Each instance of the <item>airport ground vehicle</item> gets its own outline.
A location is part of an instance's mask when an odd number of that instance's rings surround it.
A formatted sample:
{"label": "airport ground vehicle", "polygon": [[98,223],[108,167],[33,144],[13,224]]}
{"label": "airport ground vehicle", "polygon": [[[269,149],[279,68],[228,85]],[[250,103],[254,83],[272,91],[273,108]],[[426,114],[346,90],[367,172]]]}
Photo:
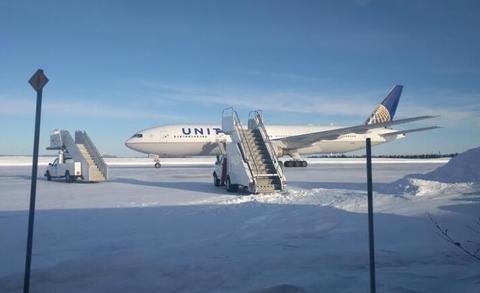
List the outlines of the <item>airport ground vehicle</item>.
{"label": "airport ground vehicle", "polygon": [[49,165],[45,173],[45,176],[49,182],[53,178],[64,178],[67,183],[73,182],[77,180],[77,178],[82,178],[82,173],[81,162],[76,162],[69,158],[62,161],[63,155],[59,156],[59,157],[55,159],[53,163],[49,163]]}
{"label": "airport ground vehicle", "polygon": [[108,168],[105,162],[93,143],[88,136],[85,131],[75,131],[75,141],[67,130],[55,130],[51,133],[50,140],[50,145],[46,150],[58,150],[58,156],[53,163],[50,163],[45,173],[46,178],[50,181],[53,178],[64,178],[66,182],[73,182],[77,180],[81,180],[87,182],[98,182],[108,180]]}
{"label": "airport ground vehicle", "polygon": [[250,116],[248,129],[243,128],[237,114],[233,109],[229,108],[224,111],[222,119],[222,131],[227,135],[224,141],[219,141],[218,144],[222,154],[218,156],[214,167],[213,176],[213,182],[215,186],[226,186],[227,191],[234,192],[241,189],[246,190],[251,193],[266,193],[279,191],[283,191],[286,185],[286,181],[282,166],[279,161],[263,124],[261,114],[257,111],[252,111]]}

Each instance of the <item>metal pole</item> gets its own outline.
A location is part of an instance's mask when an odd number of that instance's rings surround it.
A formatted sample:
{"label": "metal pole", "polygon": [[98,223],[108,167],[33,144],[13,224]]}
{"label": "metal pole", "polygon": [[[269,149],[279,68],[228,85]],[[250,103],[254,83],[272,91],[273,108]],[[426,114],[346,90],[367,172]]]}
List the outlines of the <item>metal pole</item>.
{"label": "metal pole", "polygon": [[371,150],[371,139],[367,137],[366,142],[366,146],[367,168],[367,177],[368,199],[368,215],[369,237],[369,257],[370,279],[370,293],[376,293],[375,269],[374,238],[374,230],[373,207],[373,202],[372,179],[372,173]]}
{"label": "metal pole", "polygon": [[30,282],[31,260],[32,251],[33,231],[34,227],[35,205],[36,191],[37,175],[38,163],[39,141],[40,130],[41,112],[42,94],[43,90],[41,88],[37,91],[36,114],[35,122],[34,139],[33,159],[32,166],[31,184],[30,201],[29,215],[28,224],[28,231],[27,246],[25,266],[24,285],[24,293],[29,293]]}

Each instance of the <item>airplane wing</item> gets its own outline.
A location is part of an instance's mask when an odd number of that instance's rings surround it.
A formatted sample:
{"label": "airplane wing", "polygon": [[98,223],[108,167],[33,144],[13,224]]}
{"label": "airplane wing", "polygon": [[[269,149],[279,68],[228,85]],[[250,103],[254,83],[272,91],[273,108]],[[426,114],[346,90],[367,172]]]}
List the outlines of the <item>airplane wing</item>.
{"label": "airplane wing", "polygon": [[316,142],[323,140],[333,140],[344,134],[353,133],[362,134],[367,132],[371,129],[382,128],[400,124],[412,122],[425,119],[435,118],[436,116],[426,115],[428,116],[421,116],[409,118],[395,120],[386,122],[371,124],[363,125],[365,124],[349,127],[341,128],[313,133],[309,133],[300,135],[290,136],[283,138],[273,140],[273,141],[280,142],[284,145],[285,148],[292,149],[302,148],[307,147],[311,145]]}

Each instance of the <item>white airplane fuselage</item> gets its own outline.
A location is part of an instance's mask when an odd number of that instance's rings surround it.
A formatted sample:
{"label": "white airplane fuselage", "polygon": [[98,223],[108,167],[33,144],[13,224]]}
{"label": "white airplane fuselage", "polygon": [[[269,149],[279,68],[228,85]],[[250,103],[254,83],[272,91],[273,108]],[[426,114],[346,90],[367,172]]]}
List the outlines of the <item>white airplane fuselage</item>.
{"label": "white airplane fuselage", "polygon": [[[221,127],[213,125],[167,125],[143,130],[137,133],[125,142],[126,146],[132,149],[143,153],[157,155],[161,157],[209,156],[221,154],[217,144],[228,139],[226,135],[221,132]],[[399,139],[406,136],[402,134],[398,134],[387,136],[381,135],[390,132],[395,132],[395,130],[384,128],[373,129],[364,134],[353,133],[342,135],[336,139],[330,140],[321,140],[307,147],[293,150],[301,155],[316,154],[343,153],[358,150],[365,147],[365,141],[367,137],[371,138],[372,145],[376,145]],[[275,139],[329,130],[339,128],[342,126],[303,126],[281,125],[266,126],[267,133],[277,150],[278,156],[287,155],[289,150],[282,148],[281,143]]]}

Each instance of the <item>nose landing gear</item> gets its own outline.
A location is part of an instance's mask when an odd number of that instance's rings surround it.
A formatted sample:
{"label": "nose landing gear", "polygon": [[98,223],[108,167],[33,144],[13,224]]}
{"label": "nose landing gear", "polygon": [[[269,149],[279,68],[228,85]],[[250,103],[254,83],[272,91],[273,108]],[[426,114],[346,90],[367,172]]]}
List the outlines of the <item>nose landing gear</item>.
{"label": "nose landing gear", "polygon": [[157,155],[152,155],[153,157],[154,163],[154,167],[157,168],[161,168],[160,157]]}

